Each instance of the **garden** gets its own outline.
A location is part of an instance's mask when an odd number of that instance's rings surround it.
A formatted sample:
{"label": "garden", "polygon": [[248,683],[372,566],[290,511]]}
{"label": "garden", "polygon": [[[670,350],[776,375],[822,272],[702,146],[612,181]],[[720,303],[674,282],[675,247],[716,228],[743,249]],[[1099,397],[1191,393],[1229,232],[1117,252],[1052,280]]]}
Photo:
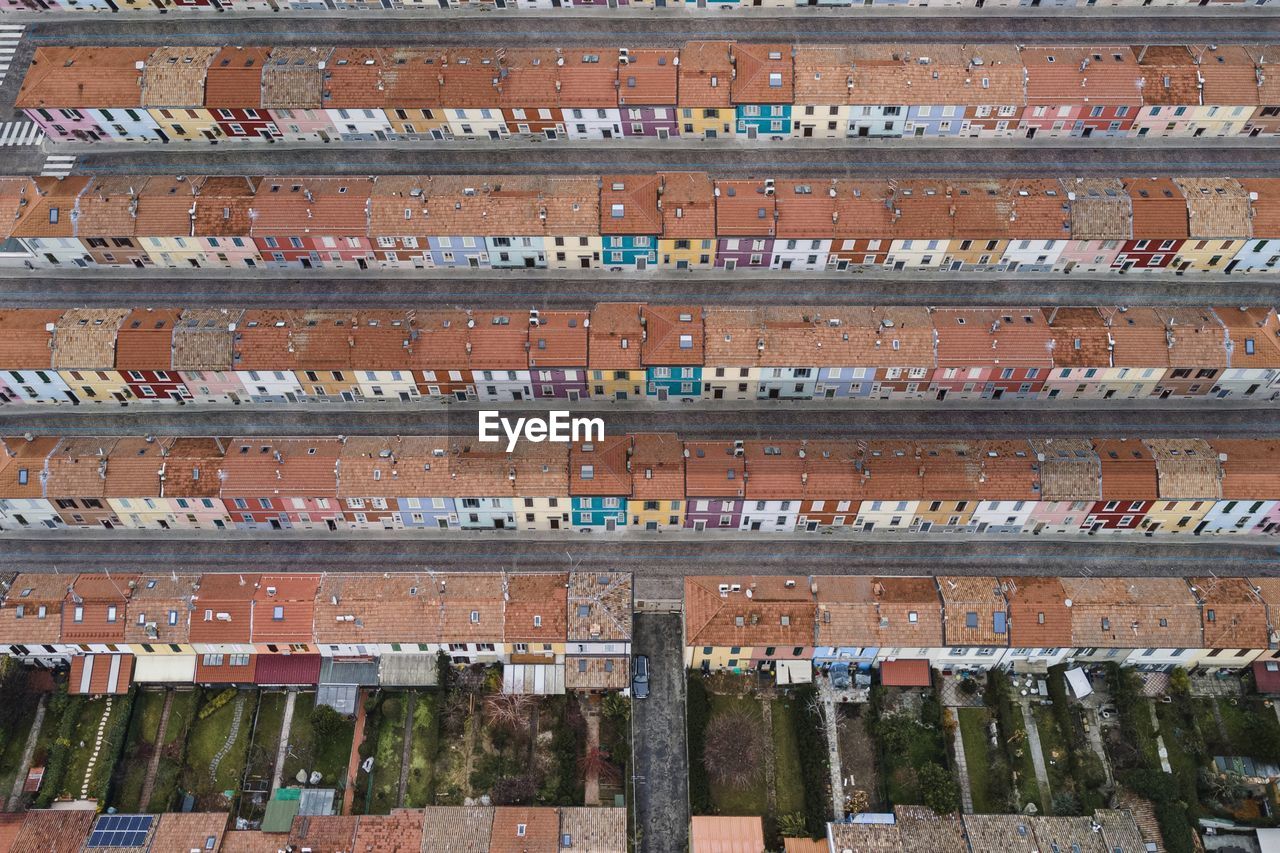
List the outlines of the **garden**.
{"label": "garden", "polygon": [[309,779],[312,773],[320,773],[319,786],[346,789],[347,772],[354,732],[354,722],[328,707],[315,705],[316,694],[312,692],[299,692],[296,697],[282,776],[282,784],[289,785],[296,784],[299,772],[303,770]]}
{"label": "garden", "polygon": [[957,723],[950,711],[942,708],[934,690],[877,686],[872,687],[867,724],[877,747],[877,764],[880,768],[885,800],[889,806],[912,804],[924,805],[939,813],[950,813],[960,810],[959,786],[950,765],[951,761],[948,745],[956,730]]}
{"label": "garden", "polygon": [[830,816],[831,798],[825,735],[817,707],[816,692],[810,684],[783,691],[757,685],[751,678],[726,674],[711,676],[689,673],[687,723],[691,771],[690,796],[694,814],[762,815],[771,847],[780,847],[780,837],[820,837]]}

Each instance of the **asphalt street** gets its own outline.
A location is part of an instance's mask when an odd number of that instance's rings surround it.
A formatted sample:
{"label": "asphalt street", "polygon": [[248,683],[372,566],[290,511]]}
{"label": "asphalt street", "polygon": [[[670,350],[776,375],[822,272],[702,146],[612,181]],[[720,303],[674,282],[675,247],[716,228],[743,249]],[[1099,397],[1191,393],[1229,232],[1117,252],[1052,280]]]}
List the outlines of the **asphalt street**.
{"label": "asphalt street", "polygon": [[[862,403],[811,401],[806,403],[706,401],[669,405],[583,401],[573,405],[574,416],[601,416],[608,435],[630,432],[675,432],[687,439],[787,439],[962,438],[1046,436],[1136,436],[1259,437],[1280,435],[1276,404],[1222,401],[1114,401],[981,401],[951,404],[885,401]],[[208,406],[73,407],[35,406],[0,407],[0,434],[109,435],[318,436],[347,435],[478,435],[477,410],[499,404],[396,404],[268,404],[218,407]],[[520,405],[502,404],[501,412],[509,417],[548,409],[542,400]]]}
{"label": "asphalt street", "polygon": [[1280,145],[1256,140],[1117,140],[1111,141],[1051,140],[854,140],[712,141],[571,144],[541,141],[389,144],[254,144],[163,143],[50,145],[48,150],[78,155],[76,172],[97,175],[164,174],[476,174],[480,175],[533,174],[591,175],[657,171],[707,171],[715,176],[794,178],[863,178],[978,177],[1179,174],[1271,177],[1280,172]]}
{"label": "asphalt street", "polygon": [[0,303],[7,307],[158,306],[217,306],[255,308],[302,305],[332,311],[349,307],[458,307],[585,308],[604,301],[690,302],[729,305],[830,305],[849,304],[953,306],[1146,304],[1151,305],[1275,305],[1280,303],[1280,283],[1275,275],[1167,274],[1058,275],[967,272],[729,272],[660,271],[618,274],[570,271],[455,271],[261,270],[250,273],[213,270],[28,271],[0,269]]}
{"label": "asphalt street", "polygon": [[1022,43],[1161,43],[1258,41],[1277,24],[1275,9],[1250,7],[1234,10],[1185,10],[1162,8],[1105,13],[1049,14],[1020,9],[1004,15],[994,11],[915,9],[906,14],[877,10],[804,10],[800,14],[742,13],[691,16],[664,12],[631,14],[500,13],[427,16],[415,14],[369,14],[265,13],[257,16],[189,15],[44,15],[35,19],[32,38],[39,44],[303,44],[326,43],[458,45],[562,44],[635,46],[679,44],[691,38],[848,43],[882,41],[944,42],[1015,41]]}
{"label": "asphalt street", "polygon": [[687,735],[685,720],[685,692],[682,619],[680,613],[652,613],[636,612],[633,622],[632,654],[648,656],[650,671],[650,691],[647,699],[632,701],[632,753],[634,757],[634,803],[637,828],[644,850],[656,853],[683,853],[688,849],[689,815]]}

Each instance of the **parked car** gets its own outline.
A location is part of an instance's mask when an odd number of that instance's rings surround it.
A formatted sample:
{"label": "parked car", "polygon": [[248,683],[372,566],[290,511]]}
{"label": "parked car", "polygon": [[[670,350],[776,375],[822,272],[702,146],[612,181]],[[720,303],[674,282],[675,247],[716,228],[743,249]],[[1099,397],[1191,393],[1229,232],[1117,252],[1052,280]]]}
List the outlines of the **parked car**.
{"label": "parked car", "polygon": [[640,655],[633,657],[633,669],[632,696],[636,699],[645,699],[649,694],[649,672],[647,656]]}

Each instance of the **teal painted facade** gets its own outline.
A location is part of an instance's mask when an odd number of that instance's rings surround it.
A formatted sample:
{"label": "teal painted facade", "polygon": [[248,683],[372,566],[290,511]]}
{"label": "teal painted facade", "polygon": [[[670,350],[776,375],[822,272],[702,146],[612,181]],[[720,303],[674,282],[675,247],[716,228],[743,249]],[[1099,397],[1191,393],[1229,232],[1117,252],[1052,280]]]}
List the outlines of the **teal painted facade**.
{"label": "teal painted facade", "polygon": [[671,367],[651,366],[646,369],[646,394],[651,397],[666,398],[700,398],[702,394],[702,366]]}
{"label": "teal painted facade", "polygon": [[605,268],[618,268],[643,269],[657,265],[657,236],[633,235],[610,235],[603,238],[602,260]]}
{"label": "teal painted facade", "polygon": [[760,139],[778,135],[790,136],[792,132],[792,106],[788,104],[738,104],[735,109],[736,133],[740,136],[750,136],[753,131]]}
{"label": "teal painted facade", "polygon": [[572,522],[574,528],[590,528],[609,529],[611,521],[617,529],[625,527],[628,517],[628,500],[623,497],[572,497]]}

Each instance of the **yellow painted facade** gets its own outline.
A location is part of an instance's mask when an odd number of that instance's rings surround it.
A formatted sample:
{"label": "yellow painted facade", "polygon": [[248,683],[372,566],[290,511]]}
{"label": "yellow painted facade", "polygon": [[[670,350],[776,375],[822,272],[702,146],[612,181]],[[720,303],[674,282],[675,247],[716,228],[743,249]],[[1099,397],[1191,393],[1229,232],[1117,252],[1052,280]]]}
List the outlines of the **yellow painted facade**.
{"label": "yellow painted facade", "polygon": [[695,137],[700,138],[706,136],[708,131],[717,138],[730,138],[734,136],[735,118],[735,111],[732,107],[714,108],[680,107],[680,135],[684,137]]}
{"label": "yellow painted facade", "polygon": [[[631,526],[639,530],[654,529],[661,530],[682,528],[684,523],[686,502],[682,500],[671,500],[649,501],[631,499],[628,505],[631,516]],[[655,524],[657,528],[648,528],[649,524]]]}
{"label": "yellow painted facade", "polygon": [[211,111],[203,109],[168,109],[150,108],[147,112],[170,140],[183,141],[217,140],[222,135],[218,128],[217,121]]}
{"label": "yellow painted facade", "polygon": [[206,252],[200,240],[194,237],[149,237],[147,238],[137,238],[142,247],[157,266],[173,268],[194,268],[204,266],[207,258]]}
{"label": "yellow painted facade", "polygon": [[1191,271],[1201,271],[1222,272],[1232,259],[1249,241],[1241,239],[1192,239],[1185,241],[1178,251],[1171,268],[1181,270],[1184,264],[1190,264],[1184,268]]}
{"label": "yellow painted facade", "polygon": [[58,370],[58,374],[71,391],[79,397],[82,402],[97,402],[133,399],[122,374],[114,370],[104,371],[82,370]]}
{"label": "yellow painted facade", "polygon": [[1193,533],[1197,524],[1215,507],[1215,501],[1211,499],[1205,500],[1157,500],[1146,514],[1141,524],[1143,530],[1152,531],[1159,530],[1161,534],[1178,533]]}
{"label": "yellow painted facade", "polygon": [[710,269],[715,267],[716,243],[714,238],[700,239],[660,239],[658,244],[659,250],[659,265],[664,268],[673,269]]}
{"label": "yellow painted facade", "polygon": [[589,395],[594,399],[642,399],[645,395],[646,372],[643,368],[633,370],[589,370]]}

